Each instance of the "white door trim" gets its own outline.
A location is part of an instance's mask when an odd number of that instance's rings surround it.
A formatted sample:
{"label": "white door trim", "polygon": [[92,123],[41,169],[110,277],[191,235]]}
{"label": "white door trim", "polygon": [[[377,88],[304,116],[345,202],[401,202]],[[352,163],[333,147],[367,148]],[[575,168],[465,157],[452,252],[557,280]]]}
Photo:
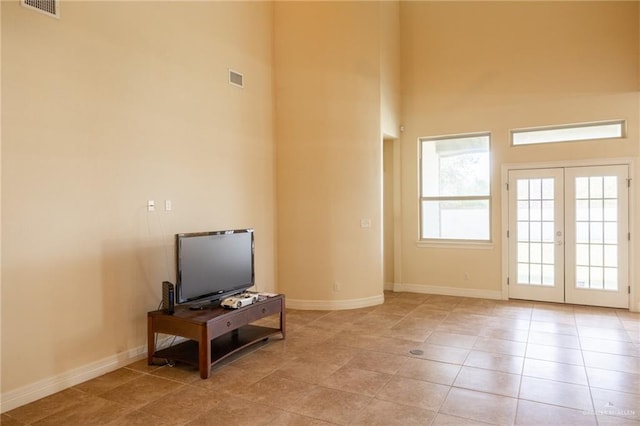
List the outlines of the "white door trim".
{"label": "white door trim", "polygon": [[[508,273],[508,241],[507,237],[508,221],[508,196],[507,187],[509,170],[514,170],[544,168],[594,166],[619,165],[629,165],[629,177],[634,183],[635,157],[622,157],[620,158],[575,160],[523,163],[505,163],[501,165],[501,228],[502,257],[501,261],[502,287],[501,292],[503,300],[508,300],[509,296],[507,281]],[[629,255],[630,311],[640,312],[640,303],[636,302],[639,289],[636,280],[634,264],[631,259],[636,259],[636,244],[637,238],[634,227],[635,209],[635,190],[630,190],[629,195],[629,229],[633,238],[629,242]]]}

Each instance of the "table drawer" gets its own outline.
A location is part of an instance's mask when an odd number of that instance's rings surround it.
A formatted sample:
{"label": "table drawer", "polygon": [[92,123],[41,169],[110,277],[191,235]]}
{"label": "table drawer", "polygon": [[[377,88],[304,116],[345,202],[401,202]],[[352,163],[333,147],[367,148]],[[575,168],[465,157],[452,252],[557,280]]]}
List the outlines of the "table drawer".
{"label": "table drawer", "polygon": [[281,300],[274,300],[272,301],[266,301],[257,305],[253,306],[247,310],[247,318],[248,322],[252,322],[271,315],[281,312]]}
{"label": "table drawer", "polygon": [[209,333],[212,339],[228,332],[239,328],[247,324],[247,317],[245,312],[241,311],[237,311],[235,312],[231,312],[216,320],[209,323]]}

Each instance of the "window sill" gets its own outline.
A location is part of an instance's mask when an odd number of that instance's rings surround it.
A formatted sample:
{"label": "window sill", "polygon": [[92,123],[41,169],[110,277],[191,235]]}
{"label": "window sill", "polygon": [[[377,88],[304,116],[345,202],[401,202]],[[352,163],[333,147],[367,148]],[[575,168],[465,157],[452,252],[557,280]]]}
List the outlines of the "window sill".
{"label": "window sill", "polygon": [[416,246],[420,248],[436,248],[459,249],[474,249],[487,250],[494,249],[494,243],[489,241],[481,241],[477,242],[473,241],[459,241],[445,240],[441,241],[429,240],[420,240],[416,242]]}

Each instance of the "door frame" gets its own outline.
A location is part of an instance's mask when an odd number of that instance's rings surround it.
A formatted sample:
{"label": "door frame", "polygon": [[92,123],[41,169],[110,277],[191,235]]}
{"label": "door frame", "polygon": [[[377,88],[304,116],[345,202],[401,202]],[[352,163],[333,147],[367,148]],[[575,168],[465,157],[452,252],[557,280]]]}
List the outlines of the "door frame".
{"label": "door frame", "polygon": [[[505,163],[501,165],[501,238],[502,248],[501,253],[502,283],[501,294],[503,300],[509,300],[507,277],[508,278],[509,247],[507,235],[508,225],[508,195],[507,188],[509,171],[513,170],[534,169],[561,168],[592,166],[625,165],[629,167],[629,178],[634,182],[635,159],[630,157],[620,158],[575,160],[526,163]],[[632,259],[636,259],[636,242],[637,238],[634,227],[635,209],[635,190],[630,190],[629,195],[629,230],[632,236],[629,245],[628,271],[630,291],[628,308],[632,311],[640,311],[640,306],[636,306],[636,296],[639,290],[636,284],[635,268]]]}
{"label": "door frame", "polygon": [[[382,221],[383,227],[382,231],[383,271],[383,290],[389,291],[393,291],[399,283],[402,283],[402,275],[401,262],[402,258],[401,205],[402,201],[401,196],[401,148],[399,136],[391,136],[385,133],[382,139],[382,159],[381,163],[382,173]],[[387,261],[388,254],[385,250],[385,227],[390,224],[392,229],[393,265],[393,278],[392,282],[386,282],[386,272],[384,266]],[[390,200],[385,199],[390,195],[385,190],[385,184],[384,165],[386,160],[384,147],[386,143],[391,144],[391,159],[393,172],[390,178],[392,195]],[[392,217],[385,217],[385,203],[389,202],[392,208]]]}

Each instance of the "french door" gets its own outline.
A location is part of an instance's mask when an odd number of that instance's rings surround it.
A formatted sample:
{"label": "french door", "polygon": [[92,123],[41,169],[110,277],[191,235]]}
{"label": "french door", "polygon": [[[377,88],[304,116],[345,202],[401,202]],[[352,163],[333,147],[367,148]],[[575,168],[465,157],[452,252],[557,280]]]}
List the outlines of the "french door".
{"label": "french door", "polygon": [[511,170],[508,174],[508,285],[510,298],[566,303],[627,308],[629,303],[628,256],[629,247],[628,190],[628,166],[624,165],[554,168],[547,169]]}

